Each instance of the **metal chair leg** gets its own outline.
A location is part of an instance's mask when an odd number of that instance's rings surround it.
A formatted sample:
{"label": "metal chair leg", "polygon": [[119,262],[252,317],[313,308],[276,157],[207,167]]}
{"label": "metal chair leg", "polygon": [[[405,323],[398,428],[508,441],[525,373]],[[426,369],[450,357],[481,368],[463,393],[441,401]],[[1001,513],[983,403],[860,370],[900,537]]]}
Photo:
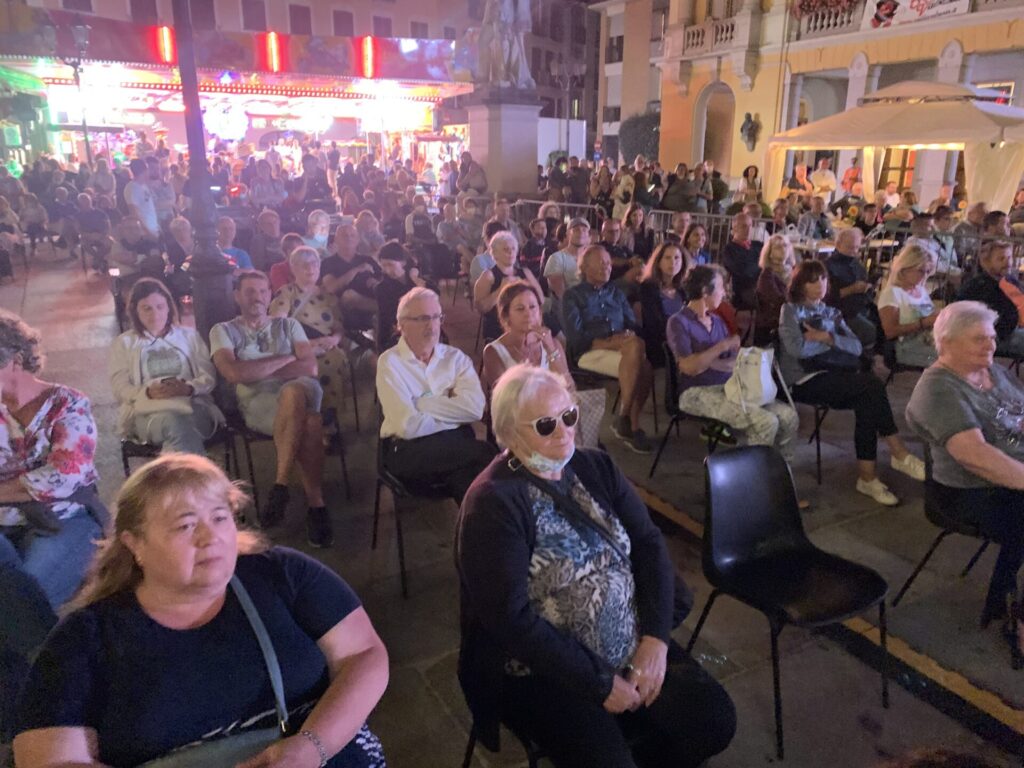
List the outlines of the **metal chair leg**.
{"label": "metal chair leg", "polygon": [[400,570],[401,592],[404,599],[408,599],[407,571],[406,573],[404,542],[401,520],[400,506],[396,497],[394,505],[394,511]]}
{"label": "metal chair leg", "polygon": [[882,680],[882,697],[883,707],[889,709],[889,655],[887,647],[887,629],[885,599],[879,602],[879,609],[880,661],[880,665]]}
{"label": "metal chair leg", "polygon": [[679,417],[674,415],[672,422],[668,425],[652,464],[648,477],[653,478],[657,466],[659,462],[664,449],[671,434],[673,425],[674,425],[678,428]]}
{"label": "metal chair leg", "polygon": [[123,447],[122,446],[121,454],[123,469],[125,477],[127,479],[130,475],[130,466],[129,459]]}
{"label": "metal chair leg", "polygon": [[475,730],[471,730],[464,757],[462,764],[462,768],[470,768],[474,751],[475,751],[476,739]]}
{"label": "metal chair leg", "polygon": [[383,483],[378,478],[376,485],[374,511],[372,530],[372,536],[371,549],[376,549],[377,545],[380,513],[380,506],[381,492]]}
{"label": "metal chair leg", "polygon": [[967,564],[959,576],[963,578],[967,576],[987,549],[990,543],[989,539],[985,539],[977,551]]}
{"label": "metal chair leg", "polygon": [[942,541],[951,532],[947,530],[943,530],[938,535],[925,555],[917,565],[891,602],[892,607],[896,607],[924,567],[930,559]]}
{"label": "metal chair leg", "polygon": [[776,753],[779,760],[784,759],[784,746],[783,723],[780,677],[778,638],[782,627],[775,622],[769,619],[771,627],[771,647],[773,674],[774,704],[776,731]]}
{"label": "metal chair leg", "polygon": [[250,443],[247,437],[243,433],[242,439],[246,455],[250,480],[252,489],[253,503],[256,510],[259,511],[259,499],[254,467]]}
{"label": "metal chair leg", "polygon": [[356,432],[360,433],[359,407],[355,366],[350,356],[349,358],[350,386],[352,393],[353,408]]}
{"label": "metal chair leg", "polygon": [[346,500],[351,501],[352,497],[351,487],[348,473],[346,455],[343,445],[339,445],[339,456],[342,470],[343,478],[345,484]]}
{"label": "metal chair leg", "polygon": [[686,652],[690,653],[696,642],[713,605],[719,594],[719,590],[713,590],[708,599],[686,648]]}

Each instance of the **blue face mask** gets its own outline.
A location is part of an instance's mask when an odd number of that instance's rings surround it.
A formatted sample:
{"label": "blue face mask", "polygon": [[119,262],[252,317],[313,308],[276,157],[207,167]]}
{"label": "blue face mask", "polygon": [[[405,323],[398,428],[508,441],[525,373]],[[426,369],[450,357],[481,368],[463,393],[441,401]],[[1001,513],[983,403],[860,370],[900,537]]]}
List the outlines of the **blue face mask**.
{"label": "blue face mask", "polygon": [[316,235],[311,238],[310,239],[320,247],[326,246],[328,238],[328,235],[324,234],[325,235]]}
{"label": "blue face mask", "polygon": [[552,459],[541,454],[535,451],[525,458],[521,459],[523,465],[535,472],[542,473],[559,472],[569,463],[574,454],[575,446],[574,445],[568,455],[563,459]]}

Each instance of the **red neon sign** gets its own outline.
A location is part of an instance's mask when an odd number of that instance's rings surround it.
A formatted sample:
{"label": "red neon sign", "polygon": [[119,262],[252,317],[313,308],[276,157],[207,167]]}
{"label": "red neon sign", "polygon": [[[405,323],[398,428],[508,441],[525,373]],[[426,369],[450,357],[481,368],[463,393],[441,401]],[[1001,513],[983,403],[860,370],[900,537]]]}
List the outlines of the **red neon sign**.
{"label": "red neon sign", "polygon": [[361,49],[362,77],[368,79],[372,79],[376,76],[375,43],[373,36],[365,36],[361,42]]}
{"label": "red neon sign", "polygon": [[278,33],[271,31],[266,34],[266,57],[268,69],[272,72],[281,72],[281,47]]}
{"label": "red neon sign", "polygon": [[168,26],[161,26],[157,28],[157,48],[160,61],[167,64],[173,64],[176,59],[175,41],[174,32],[172,28]]}

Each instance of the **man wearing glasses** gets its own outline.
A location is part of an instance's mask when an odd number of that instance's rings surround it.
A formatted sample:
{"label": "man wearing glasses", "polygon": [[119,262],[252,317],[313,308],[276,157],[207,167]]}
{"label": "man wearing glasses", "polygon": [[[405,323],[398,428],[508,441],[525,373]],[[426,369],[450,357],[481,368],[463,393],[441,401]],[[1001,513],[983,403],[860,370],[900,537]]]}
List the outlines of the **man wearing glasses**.
{"label": "man wearing glasses", "polygon": [[414,492],[419,488],[442,486],[458,504],[473,480],[489,463],[496,452],[491,444],[477,440],[471,424],[483,417],[485,397],[471,359],[458,349],[439,342],[443,316],[438,295],[430,289],[417,287],[404,294],[398,305],[397,320],[401,337],[396,346],[381,354],[377,368],[376,386],[384,417],[380,433],[381,440],[385,441],[384,460],[386,468]]}

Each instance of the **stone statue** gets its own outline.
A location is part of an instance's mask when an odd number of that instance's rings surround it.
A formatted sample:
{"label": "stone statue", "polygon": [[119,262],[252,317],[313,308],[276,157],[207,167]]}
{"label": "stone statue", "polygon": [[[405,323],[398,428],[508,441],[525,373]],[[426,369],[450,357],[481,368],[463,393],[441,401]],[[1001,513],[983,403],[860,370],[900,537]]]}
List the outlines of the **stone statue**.
{"label": "stone statue", "polygon": [[749,152],[753,152],[755,147],[760,129],[760,123],[752,118],[751,113],[745,113],[745,118],[740,127],[740,134]]}
{"label": "stone statue", "polygon": [[479,64],[476,71],[476,83],[505,88],[530,89],[536,86],[529,70],[523,36],[532,27],[530,0],[487,0],[478,41]]}

